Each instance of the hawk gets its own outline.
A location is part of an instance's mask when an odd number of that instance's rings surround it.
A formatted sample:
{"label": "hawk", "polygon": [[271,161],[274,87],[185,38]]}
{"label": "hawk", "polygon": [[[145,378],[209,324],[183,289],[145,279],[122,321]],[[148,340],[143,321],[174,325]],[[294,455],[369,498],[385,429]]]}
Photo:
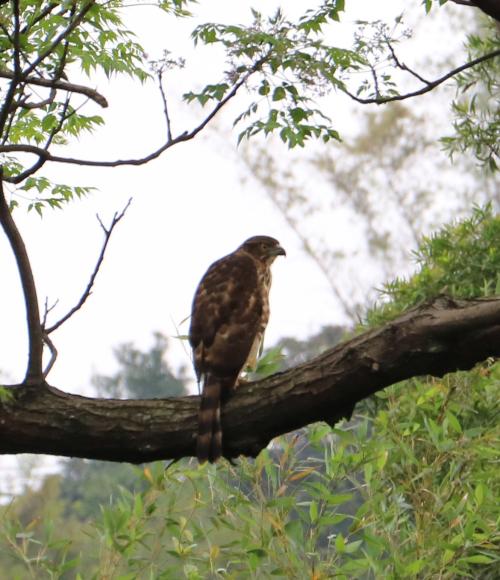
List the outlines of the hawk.
{"label": "hawk", "polygon": [[222,434],[220,418],[221,404],[228,392],[236,386],[240,374],[246,367],[254,368],[262,345],[264,333],[269,317],[269,293],[271,282],[271,265],[278,255],[287,255],[277,240],[271,237],[259,235],[249,238],[232,253],[218,260],[211,265],[199,283],[193,300],[189,339],[193,351],[194,367],[197,379],[202,385],[197,444],[197,457],[200,462],[215,462],[222,456]]}

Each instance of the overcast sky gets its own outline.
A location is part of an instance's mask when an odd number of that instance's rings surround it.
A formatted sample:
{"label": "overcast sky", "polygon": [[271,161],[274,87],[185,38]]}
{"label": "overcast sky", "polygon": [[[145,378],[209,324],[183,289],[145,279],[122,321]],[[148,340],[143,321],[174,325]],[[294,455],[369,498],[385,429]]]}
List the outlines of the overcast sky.
{"label": "overcast sky", "polygon": [[[109,373],[116,368],[111,350],[120,343],[131,341],[146,349],[154,331],[175,336],[176,326],[189,315],[192,297],[198,281],[210,263],[229,252],[251,235],[268,234],[278,238],[287,251],[287,258],[275,262],[272,295],[272,314],[266,337],[268,346],[280,337],[292,335],[301,338],[318,331],[322,325],[347,322],[319,269],[303,253],[298,239],[255,181],[245,175],[244,165],[237,160],[236,133],[230,131],[233,115],[223,112],[217,122],[217,132],[210,130],[191,142],[174,147],[155,162],[139,168],[95,169],[56,165],[43,172],[58,182],[96,186],[98,191],[60,211],[47,211],[43,218],[17,210],[15,216],[27,244],[42,306],[46,297],[59,303],[48,319],[54,321],[75,304],[86,285],[102,243],[102,233],[95,217],[97,211],[105,223],[133,197],[132,205],[112,237],[106,258],[91,296],[84,308],[52,336],[60,355],[48,381],[61,389],[91,396],[90,377],[94,372]],[[110,159],[143,155],[162,142],[165,130],[159,93],[152,83],[142,86],[124,79],[108,82],[96,77],[97,88],[109,101],[109,110],[94,110],[105,117],[107,126],[71,146],[71,155],[94,159]],[[177,21],[147,7],[129,9],[128,21],[151,58],[159,57],[164,47],[181,56],[188,54],[187,68],[173,75],[168,87],[174,134],[192,128],[202,119],[203,111],[177,104],[180,94],[214,80],[225,67],[216,50],[193,52],[189,35],[195,23],[191,20]],[[12,256],[4,238],[0,237],[0,267],[2,286],[0,348],[0,368],[9,380],[21,381],[25,367],[27,350],[22,296]],[[356,19],[393,18],[411,3],[401,0],[372,3],[359,0],[348,0],[343,24],[331,28],[337,45],[348,46],[352,30],[350,23]],[[248,22],[251,18],[248,2],[202,2],[193,8],[199,13],[199,20]],[[428,39],[419,45],[431,60],[437,50],[450,50],[450,44],[427,41],[442,34],[448,15],[437,14],[422,24],[420,33]],[[340,97],[332,97],[331,107],[337,127],[347,136],[358,131],[356,107]],[[269,14],[280,4],[293,15],[311,6],[311,2],[271,2],[267,0],[251,3]],[[169,358],[174,366],[191,364],[184,346],[173,343]],[[418,59],[414,42],[402,49],[407,58]],[[340,245],[347,232],[336,226],[335,243]],[[243,96],[231,106],[233,114],[244,101]],[[290,152],[283,146],[279,151],[285,161]],[[460,36],[454,34],[450,43],[460,44]],[[424,21],[423,7],[416,7]],[[446,6],[448,14],[458,7]],[[186,333],[187,323],[179,331]],[[454,54],[454,62],[462,61]]]}

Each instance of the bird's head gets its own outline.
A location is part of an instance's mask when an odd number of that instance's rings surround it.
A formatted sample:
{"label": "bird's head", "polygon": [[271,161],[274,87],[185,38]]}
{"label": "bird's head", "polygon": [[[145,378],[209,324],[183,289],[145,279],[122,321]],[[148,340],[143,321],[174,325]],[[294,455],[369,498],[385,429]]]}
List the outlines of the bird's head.
{"label": "bird's head", "polygon": [[246,241],[239,247],[259,260],[269,264],[273,262],[278,255],[286,256],[286,253],[277,240],[269,236],[258,235],[260,236],[254,236],[246,240]]}

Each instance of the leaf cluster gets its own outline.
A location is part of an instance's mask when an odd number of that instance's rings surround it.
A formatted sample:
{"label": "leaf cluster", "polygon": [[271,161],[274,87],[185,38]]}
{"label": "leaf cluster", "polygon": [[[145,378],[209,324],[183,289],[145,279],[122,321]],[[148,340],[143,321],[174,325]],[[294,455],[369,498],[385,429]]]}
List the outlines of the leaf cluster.
{"label": "leaf cluster", "polygon": [[[83,2],[46,2],[33,0],[17,2],[3,2],[0,7],[0,73],[3,97],[0,106],[0,161],[4,168],[4,181],[21,185],[15,197],[19,203],[28,197],[28,209],[35,208],[40,214],[44,207],[60,207],[62,203],[88,193],[91,188],[55,185],[45,177],[31,178],[46,163],[42,154],[35,162],[27,156],[17,152],[29,152],[32,145],[46,152],[54,145],[64,146],[85,132],[92,132],[105,121],[101,115],[85,115],[81,109],[91,97],[103,106],[107,106],[104,98],[91,89],[71,82],[72,79],[89,78],[100,72],[109,77],[116,74],[126,74],[144,82],[150,76],[145,64],[145,53],[130,31],[123,24],[120,13],[121,2],[100,3],[90,0]],[[41,182],[46,195],[31,197],[25,193],[39,191]],[[174,2],[176,9],[181,9],[183,2]],[[8,154],[10,150],[16,151],[15,156]]]}
{"label": "leaf cluster", "polygon": [[[441,141],[445,149],[452,158],[455,154],[470,151],[480,166],[494,172],[498,170],[498,160],[500,156],[500,107],[498,99],[500,88],[500,57],[482,62],[479,66],[468,69],[456,77],[456,84],[457,96],[452,105],[454,134],[444,137]],[[494,23],[490,22],[481,35],[472,34],[468,36],[466,46],[470,60],[484,54],[490,53],[500,48],[500,35]]]}
{"label": "leaf cluster", "polygon": [[266,18],[259,12],[252,10],[253,22],[248,26],[227,25],[210,23],[199,26],[193,33],[194,42],[209,45],[219,44],[224,47],[230,67],[223,82],[207,85],[199,93],[191,92],[184,95],[186,102],[198,101],[202,106],[211,101],[221,101],[231,87],[240,80],[252,76],[252,93],[257,95],[247,109],[236,118],[235,125],[244,121],[248,125],[239,133],[239,141],[261,133],[265,135],[275,132],[288,147],[304,147],[309,138],[319,138],[326,142],[332,139],[339,140],[339,135],[332,127],[330,119],[315,105],[314,97],[320,96],[333,89],[343,87],[341,73],[346,70],[356,70],[364,61],[356,52],[327,44],[319,36],[327,24],[337,21],[344,6],[344,1],[331,0],[324,2],[318,10],[309,10],[296,22],[291,21],[279,9],[273,16]]}
{"label": "leaf cluster", "polygon": [[369,325],[376,325],[391,319],[411,307],[440,294],[446,294],[458,298],[472,298],[500,294],[500,216],[494,214],[490,204],[482,208],[476,207],[470,217],[460,222],[447,225],[429,237],[423,237],[414,257],[418,265],[418,271],[410,279],[396,279],[383,287],[381,294],[388,300],[374,308],[368,313],[367,320]]}

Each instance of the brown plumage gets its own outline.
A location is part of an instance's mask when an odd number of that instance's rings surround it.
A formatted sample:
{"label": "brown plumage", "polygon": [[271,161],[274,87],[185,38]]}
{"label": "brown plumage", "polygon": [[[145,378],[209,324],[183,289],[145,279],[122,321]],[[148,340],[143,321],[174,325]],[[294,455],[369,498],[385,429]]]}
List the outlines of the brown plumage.
{"label": "brown plumage", "polygon": [[232,253],[213,263],[200,281],[193,301],[189,340],[193,350],[194,366],[198,382],[202,384],[202,396],[199,414],[199,426],[197,444],[197,457],[200,462],[208,461],[214,462],[222,456],[222,432],[220,419],[221,403],[226,395],[236,384],[241,371],[248,367],[254,368],[262,344],[264,332],[269,318],[269,291],[271,283],[271,264],[278,255],[287,255],[276,239],[266,236],[255,236],[248,239]]}

